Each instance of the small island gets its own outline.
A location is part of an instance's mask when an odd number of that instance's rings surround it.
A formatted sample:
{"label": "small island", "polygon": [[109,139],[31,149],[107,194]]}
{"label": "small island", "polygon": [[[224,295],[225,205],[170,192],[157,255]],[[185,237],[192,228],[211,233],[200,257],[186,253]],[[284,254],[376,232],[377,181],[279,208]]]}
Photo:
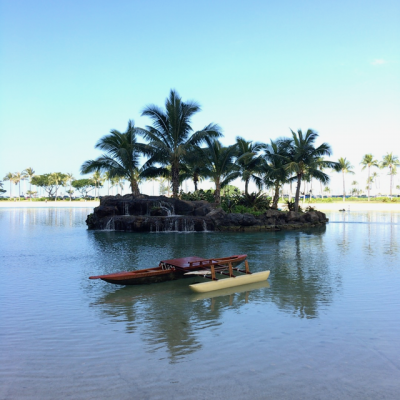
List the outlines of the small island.
{"label": "small island", "polygon": [[290,230],[324,226],[328,221],[324,213],[314,210],[305,212],[283,211],[276,209],[269,209],[259,215],[254,215],[250,213],[229,213],[225,211],[217,204],[204,201],[189,201],[163,196],[154,196],[140,195],[136,196],[130,195],[105,196],[100,199],[100,205],[94,209],[93,213],[88,216],[86,222],[89,230],[113,230],[131,232],[198,232],[205,231],[244,232]]}

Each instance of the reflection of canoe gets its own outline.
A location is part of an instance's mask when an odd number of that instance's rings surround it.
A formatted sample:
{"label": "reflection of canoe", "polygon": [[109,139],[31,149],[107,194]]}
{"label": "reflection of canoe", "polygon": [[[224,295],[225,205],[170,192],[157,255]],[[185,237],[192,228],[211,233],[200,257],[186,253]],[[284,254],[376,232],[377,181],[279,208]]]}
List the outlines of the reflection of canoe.
{"label": "reflection of canoe", "polygon": [[191,276],[190,275],[186,276],[184,274],[192,271],[204,271],[208,270],[212,267],[220,268],[230,264],[234,267],[238,265],[246,259],[248,255],[235,255],[230,257],[207,259],[195,256],[176,259],[164,260],[160,262],[158,267],[132,271],[128,271],[105,275],[94,276],[90,276],[89,279],[100,279],[110,283],[122,285],[135,285],[160,282],[178,279]]}
{"label": "reflection of canoe", "polygon": [[241,293],[246,292],[250,292],[254,290],[265,288],[269,288],[270,286],[268,280],[265,280],[257,282],[243,285],[222,289],[209,292],[199,293],[193,293],[190,298],[192,302],[218,297],[227,296]]}
{"label": "reflection of canoe", "polygon": [[205,282],[189,285],[189,286],[194,292],[201,293],[233,287],[267,280],[270,274],[270,270],[264,271],[232,277]]}

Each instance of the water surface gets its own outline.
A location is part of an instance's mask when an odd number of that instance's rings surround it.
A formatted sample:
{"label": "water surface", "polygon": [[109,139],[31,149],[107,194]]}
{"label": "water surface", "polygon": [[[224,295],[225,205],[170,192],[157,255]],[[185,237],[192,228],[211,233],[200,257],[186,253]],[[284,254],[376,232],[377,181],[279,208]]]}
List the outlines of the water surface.
{"label": "water surface", "polygon": [[[274,232],[237,234],[203,233],[138,234],[134,233],[87,231],[84,222],[89,209],[10,209],[0,209],[0,399],[49,399],[62,398],[85,399],[268,399],[363,399],[396,398],[400,392],[400,237],[400,213],[370,212],[327,213],[331,221],[326,227],[302,232]],[[120,287],[100,281],[89,281],[88,276],[159,265],[158,260],[188,256],[219,257],[247,252],[252,271],[271,269],[268,282],[208,296],[192,294],[188,288],[197,278],[144,286]]]}

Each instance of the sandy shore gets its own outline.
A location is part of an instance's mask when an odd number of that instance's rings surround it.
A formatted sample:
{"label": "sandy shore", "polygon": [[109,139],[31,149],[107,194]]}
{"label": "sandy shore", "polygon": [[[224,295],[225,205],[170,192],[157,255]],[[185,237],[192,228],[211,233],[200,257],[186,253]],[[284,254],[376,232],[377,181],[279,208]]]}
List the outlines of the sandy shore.
{"label": "sandy shore", "polygon": [[[344,209],[347,211],[394,211],[400,212],[400,203],[372,203],[374,202],[367,203],[347,202],[339,201],[341,202],[327,203],[311,203],[310,205],[317,210],[322,212],[327,211],[338,211]],[[301,208],[305,208],[308,206],[308,202],[303,205],[300,201]],[[282,204],[282,209],[286,209],[285,208]]]}
{"label": "sandy shore", "polygon": [[50,202],[40,201],[20,201],[22,202],[16,201],[0,201],[0,208],[41,208],[45,207],[52,208],[93,208],[99,206],[99,201],[65,201]]}

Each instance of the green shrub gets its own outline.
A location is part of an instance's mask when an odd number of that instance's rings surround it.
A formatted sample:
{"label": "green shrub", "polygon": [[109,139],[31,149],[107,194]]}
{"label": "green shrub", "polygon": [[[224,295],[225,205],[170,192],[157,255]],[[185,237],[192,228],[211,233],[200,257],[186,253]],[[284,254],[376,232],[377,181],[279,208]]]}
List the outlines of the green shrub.
{"label": "green shrub", "polygon": [[[286,207],[288,211],[295,211],[295,202],[294,200],[288,201],[290,200],[285,200],[285,207]],[[299,203],[298,208],[298,212],[303,212],[302,208],[301,207]]]}

